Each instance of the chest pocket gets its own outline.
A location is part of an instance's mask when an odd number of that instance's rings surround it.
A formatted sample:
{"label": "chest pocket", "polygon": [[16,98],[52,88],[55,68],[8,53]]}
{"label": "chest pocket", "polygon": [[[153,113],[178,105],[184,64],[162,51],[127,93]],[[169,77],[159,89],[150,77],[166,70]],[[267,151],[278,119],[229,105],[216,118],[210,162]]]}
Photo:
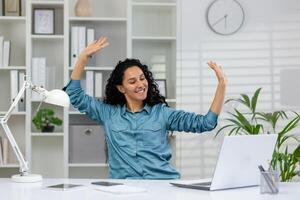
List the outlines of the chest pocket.
{"label": "chest pocket", "polygon": [[142,131],[142,139],[143,145],[148,146],[152,146],[152,147],[156,146],[160,146],[164,141],[164,136],[163,129],[160,124],[150,124],[152,125],[148,125],[142,128],[141,133]]}
{"label": "chest pocket", "polygon": [[135,146],[136,144],[136,134],[127,127],[129,126],[123,125],[117,124],[119,125],[113,125],[111,128],[113,136],[115,143],[119,145],[120,146],[126,146],[130,147],[131,146]]}

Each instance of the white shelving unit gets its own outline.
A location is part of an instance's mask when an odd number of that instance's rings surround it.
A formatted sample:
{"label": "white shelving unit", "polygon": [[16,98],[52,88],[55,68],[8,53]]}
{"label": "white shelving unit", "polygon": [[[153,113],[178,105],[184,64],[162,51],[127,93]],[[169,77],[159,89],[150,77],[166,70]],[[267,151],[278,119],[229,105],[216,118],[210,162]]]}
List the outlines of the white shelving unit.
{"label": "white shelving unit", "polygon": [[[167,80],[167,102],[172,106],[176,106],[176,40],[176,22],[177,0],[101,0],[93,1],[92,11],[93,15],[89,17],[75,17],[74,10],[76,0],[22,0],[22,16],[14,17],[0,16],[0,34],[12,42],[10,67],[0,68],[0,91],[4,91],[0,99],[0,114],[4,114],[10,105],[10,70],[24,71],[27,75],[32,75],[32,57],[46,57],[46,67],[51,67],[51,72],[46,75],[47,89],[61,88],[67,84],[73,67],[70,62],[71,26],[83,26],[95,28],[95,38],[102,36],[107,36],[109,40],[109,46],[94,58],[94,64],[86,67],[86,71],[102,72],[103,78],[103,93],[105,83],[118,61],[130,57],[138,58],[152,69],[155,78],[159,79],[163,78]],[[89,162],[70,162],[70,141],[73,134],[70,130],[72,125],[95,126],[96,124],[88,120],[86,116],[73,109],[65,109],[55,106],[43,104],[42,107],[49,107],[55,110],[56,114],[63,120],[63,126],[55,129],[54,133],[42,133],[35,129],[32,120],[40,102],[31,98],[31,92],[26,92],[26,112],[22,111],[14,114],[8,123],[13,123],[13,133],[31,167],[32,172],[41,174],[45,177],[54,178],[62,177],[81,178],[106,178],[108,174],[108,164],[104,162],[99,163]],[[33,12],[34,8],[52,8],[55,12],[55,33],[51,35],[38,35],[33,33]],[[18,165],[12,151],[7,165],[0,166],[0,177],[7,177],[18,172]],[[0,135],[3,135],[2,129]]]}
{"label": "white shelving unit", "polygon": [[[26,73],[26,38],[27,34],[26,27],[27,20],[26,15],[26,10],[23,10],[21,16],[0,16],[0,35],[4,37],[4,40],[11,42],[10,50],[15,53],[11,54],[9,66],[7,67],[0,67],[0,88],[1,92],[0,103],[0,115],[4,115],[7,111],[10,106],[11,102],[11,85],[10,76],[11,70],[21,71]],[[17,134],[14,134],[16,140],[19,145],[20,149],[26,154],[25,129],[25,125],[26,115],[24,111],[20,111],[13,113],[8,123],[12,132]],[[0,165],[0,177],[6,177],[17,172],[19,166],[10,146],[9,148],[7,163]],[[0,131],[0,137],[4,139],[5,135],[1,126]],[[22,0],[22,5],[24,4],[24,0]]]}

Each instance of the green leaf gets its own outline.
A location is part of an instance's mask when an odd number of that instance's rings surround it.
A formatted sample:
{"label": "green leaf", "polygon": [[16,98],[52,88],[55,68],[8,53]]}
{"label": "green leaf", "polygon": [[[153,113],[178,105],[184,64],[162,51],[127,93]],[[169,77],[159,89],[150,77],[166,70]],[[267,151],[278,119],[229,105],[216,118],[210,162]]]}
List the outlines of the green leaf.
{"label": "green leaf", "polygon": [[[278,140],[280,141],[279,146],[280,147],[286,139],[283,139],[283,136],[291,130],[295,128],[299,124],[300,118],[300,116],[298,116],[294,118],[283,128],[283,130],[278,133]],[[289,137],[291,136],[286,136]]]}
{"label": "green leaf", "polygon": [[215,139],[217,137],[219,133],[220,133],[225,129],[229,127],[236,126],[232,124],[230,124],[225,126],[224,126],[218,130],[214,137]]}
{"label": "green leaf", "polygon": [[239,128],[237,127],[233,128],[228,134],[229,136],[232,135],[233,132],[237,129]]}
{"label": "green leaf", "polygon": [[249,108],[251,108],[251,105],[249,96],[245,94],[241,94],[241,95],[243,99],[243,101],[242,101],[244,105],[245,105]]}
{"label": "green leaf", "polygon": [[294,150],[293,154],[298,161],[299,163],[300,159],[300,145],[298,145],[298,147]]}
{"label": "green leaf", "polygon": [[259,95],[262,88],[260,88],[256,90],[251,100],[251,107],[252,113],[255,113],[257,104],[257,100]]}

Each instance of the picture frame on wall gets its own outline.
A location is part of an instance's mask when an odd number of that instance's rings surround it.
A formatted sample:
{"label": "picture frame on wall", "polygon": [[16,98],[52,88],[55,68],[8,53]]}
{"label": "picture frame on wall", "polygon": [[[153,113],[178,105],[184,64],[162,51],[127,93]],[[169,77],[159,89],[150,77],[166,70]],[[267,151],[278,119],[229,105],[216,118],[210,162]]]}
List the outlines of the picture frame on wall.
{"label": "picture frame on wall", "polygon": [[2,11],[3,16],[21,16],[21,0],[2,0],[2,10],[3,12]]}
{"label": "picture frame on wall", "polygon": [[51,35],[55,33],[54,23],[55,15],[54,9],[50,8],[35,8],[33,12],[33,19],[34,23],[33,28],[33,34],[38,34]]}
{"label": "picture frame on wall", "polygon": [[156,79],[155,82],[157,83],[159,91],[160,91],[160,94],[166,98],[167,98],[167,88],[166,79]]}

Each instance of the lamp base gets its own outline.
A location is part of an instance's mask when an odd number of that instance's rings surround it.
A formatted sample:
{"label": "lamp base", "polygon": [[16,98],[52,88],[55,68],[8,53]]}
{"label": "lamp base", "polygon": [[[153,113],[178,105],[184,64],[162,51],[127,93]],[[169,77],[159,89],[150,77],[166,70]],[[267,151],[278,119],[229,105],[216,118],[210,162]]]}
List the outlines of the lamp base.
{"label": "lamp base", "polygon": [[29,183],[38,182],[42,181],[42,176],[38,174],[30,174],[21,176],[20,174],[16,174],[18,175],[14,175],[11,177],[14,182],[25,183]]}

